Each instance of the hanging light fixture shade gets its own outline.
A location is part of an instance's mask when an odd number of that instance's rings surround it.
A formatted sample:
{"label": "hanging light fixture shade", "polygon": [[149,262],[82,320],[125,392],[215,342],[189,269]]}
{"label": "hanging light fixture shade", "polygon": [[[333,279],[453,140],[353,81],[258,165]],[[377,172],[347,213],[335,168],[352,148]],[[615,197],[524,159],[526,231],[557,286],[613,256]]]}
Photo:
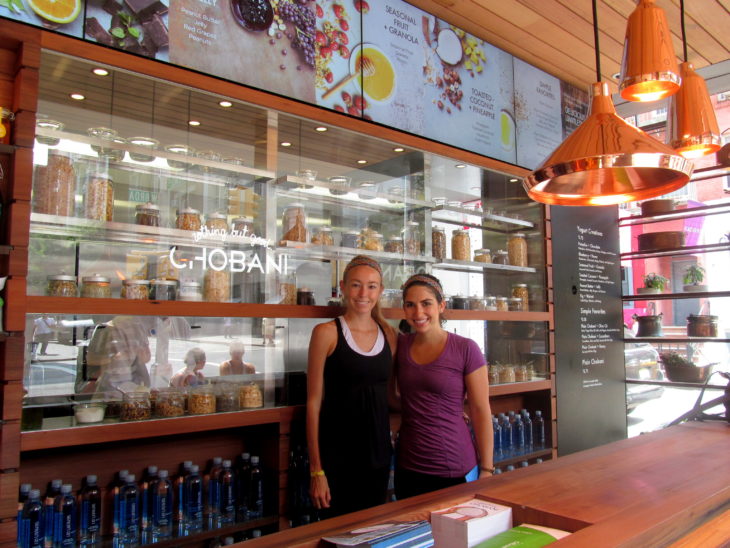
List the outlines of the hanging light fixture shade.
{"label": "hanging light fixture shade", "polygon": [[639,0],[638,5],[628,18],[620,77],[619,91],[624,100],[644,102],[661,99],[677,92],[681,82],[678,66],[671,40],[671,36],[664,11],[660,8],[654,5],[654,0]]}
{"label": "hanging light fixture shade", "polygon": [[615,204],[656,197],[681,188],[689,181],[693,166],[691,162],[639,129],[630,125],[617,115],[606,83],[593,83],[591,110],[588,117],[523,183],[528,195],[535,201],[556,205],[595,206]]}
{"label": "hanging light fixture shade", "polygon": [[695,72],[691,63],[685,62],[680,65],[682,77],[682,85],[680,91],[669,99],[668,114],[669,129],[668,134],[668,143],[677,152],[687,158],[697,158],[718,151],[721,146],[721,137],[719,127],[704,79]]}

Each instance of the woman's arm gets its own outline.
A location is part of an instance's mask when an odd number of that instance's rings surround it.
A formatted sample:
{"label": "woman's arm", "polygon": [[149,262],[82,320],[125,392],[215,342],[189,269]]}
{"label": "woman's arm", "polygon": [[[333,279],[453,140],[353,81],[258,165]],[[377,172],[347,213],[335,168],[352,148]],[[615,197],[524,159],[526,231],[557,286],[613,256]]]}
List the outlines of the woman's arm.
{"label": "woman's arm", "polygon": [[398,339],[397,335],[393,331],[393,338],[396,342],[396,343],[391,345],[392,354],[393,360],[392,359],[391,373],[389,378],[387,395],[388,399],[388,405],[391,412],[400,413],[401,409],[400,394],[397,382],[397,341]]}
{"label": "woman's arm", "polygon": [[493,431],[489,398],[488,376],[487,367],[483,366],[469,374],[465,378],[469,412],[475,434],[480,460],[480,478],[491,475],[491,470],[493,466]]}
{"label": "woman's arm", "polygon": [[325,324],[319,324],[314,328],[310,341],[308,356],[307,383],[306,428],[311,478],[310,485],[310,494],[314,508],[329,508],[331,497],[326,476],[323,474],[319,444],[319,420],[324,391],[324,379],[323,379],[325,360],[334,350],[336,344],[337,332],[334,324],[330,322]]}

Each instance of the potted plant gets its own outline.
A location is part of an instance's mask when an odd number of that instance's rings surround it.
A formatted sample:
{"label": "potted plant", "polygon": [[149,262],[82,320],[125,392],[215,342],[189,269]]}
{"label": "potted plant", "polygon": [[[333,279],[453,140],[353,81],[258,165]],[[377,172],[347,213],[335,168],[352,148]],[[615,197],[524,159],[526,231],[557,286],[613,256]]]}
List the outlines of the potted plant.
{"label": "potted plant", "polygon": [[663,292],[668,285],[669,281],[666,277],[652,272],[643,276],[644,287],[637,288],[637,294],[655,294]]}
{"label": "potted plant", "polygon": [[683,281],[684,285],[683,288],[685,292],[705,292],[708,290],[707,285],[703,284],[705,273],[705,269],[699,265],[694,264],[687,267],[684,272]]}
{"label": "potted plant", "polygon": [[660,353],[660,357],[666,376],[670,381],[677,382],[703,383],[707,378],[712,368],[713,364],[708,364],[703,366],[699,366],[675,352]]}

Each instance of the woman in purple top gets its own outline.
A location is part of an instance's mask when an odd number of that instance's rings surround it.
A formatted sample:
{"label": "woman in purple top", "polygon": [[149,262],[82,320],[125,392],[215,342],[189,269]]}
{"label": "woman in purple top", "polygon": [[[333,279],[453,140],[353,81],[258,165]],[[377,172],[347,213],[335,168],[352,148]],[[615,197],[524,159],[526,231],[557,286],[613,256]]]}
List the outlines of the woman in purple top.
{"label": "woman in purple top", "polygon": [[[446,331],[442,327],[442,314],[445,308],[443,291],[437,277],[420,274],[411,277],[403,286],[403,308],[411,333],[400,335],[397,347],[396,386],[399,393],[402,416],[395,480],[395,496],[400,499],[465,482],[465,477],[478,463],[480,468],[479,477],[489,476],[493,471],[493,437],[488,391],[488,377],[484,356],[474,341]],[[465,395],[476,439],[475,445],[463,416]]]}

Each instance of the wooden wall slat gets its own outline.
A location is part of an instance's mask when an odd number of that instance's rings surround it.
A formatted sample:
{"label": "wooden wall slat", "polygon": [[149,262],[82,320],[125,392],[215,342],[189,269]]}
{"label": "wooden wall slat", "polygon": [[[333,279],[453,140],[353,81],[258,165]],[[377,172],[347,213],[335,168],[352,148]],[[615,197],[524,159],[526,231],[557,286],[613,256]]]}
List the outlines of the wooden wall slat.
{"label": "wooden wall slat", "polygon": [[24,110],[15,112],[15,119],[12,128],[11,141],[15,146],[32,148],[34,144],[35,132],[35,111]]}
{"label": "wooden wall slat", "polygon": [[25,332],[26,294],[26,288],[27,286],[25,277],[11,277],[6,281],[5,290],[5,299],[6,303],[3,308],[4,310],[4,329],[11,332],[16,331]]}
{"label": "wooden wall slat", "polygon": [[8,213],[7,218],[7,242],[9,245],[27,248],[29,243],[30,225],[29,221],[30,219],[31,206],[29,201],[25,200],[11,202],[7,208]]}
{"label": "wooden wall slat", "polygon": [[[17,494],[19,491],[19,482],[20,474],[17,472],[0,473],[0,493],[4,493],[0,500],[0,519],[11,519],[16,517],[17,513]],[[10,496],[11,493],[16,496]]]}
{"label": "wooden wall slat", "polygon": [[20,464],[20,420],[4,422],[0,427],[0,470],[18,469]]}
{"label": "wooden wall slat", "polygon": [[16,74],[14,99],[13,106],[13,111],[28,111],[35,112],[37,103],[38,95],[39,74],[38,69],[29,67],[21,67]]}
{"label": "wooden wall slat", "polygon": [[30,201],[33,175],[33,152],[32,148],[17,148],[12,159],[12,171],[10,174],[8,200],[21,200]]}
{"label": "wooden wall slat", "polygon": [[15,548],[16,544],[16,536],[17,532],[15,519],[0,522],[0,548]]}
{"label": "wooden wall slat", "polygon": [[0,342],[0,380],[5,381],[20,381],[23,377],[24,362],[25,340],[23,334],[16,334],[6,337],[4,341]]}
{"label": "wooden wall slat", "polygon": [[18,381],[0,382],[0,408],[2,411],[3,420],[20,420],[22,411],[23,389],[22,381]]}

